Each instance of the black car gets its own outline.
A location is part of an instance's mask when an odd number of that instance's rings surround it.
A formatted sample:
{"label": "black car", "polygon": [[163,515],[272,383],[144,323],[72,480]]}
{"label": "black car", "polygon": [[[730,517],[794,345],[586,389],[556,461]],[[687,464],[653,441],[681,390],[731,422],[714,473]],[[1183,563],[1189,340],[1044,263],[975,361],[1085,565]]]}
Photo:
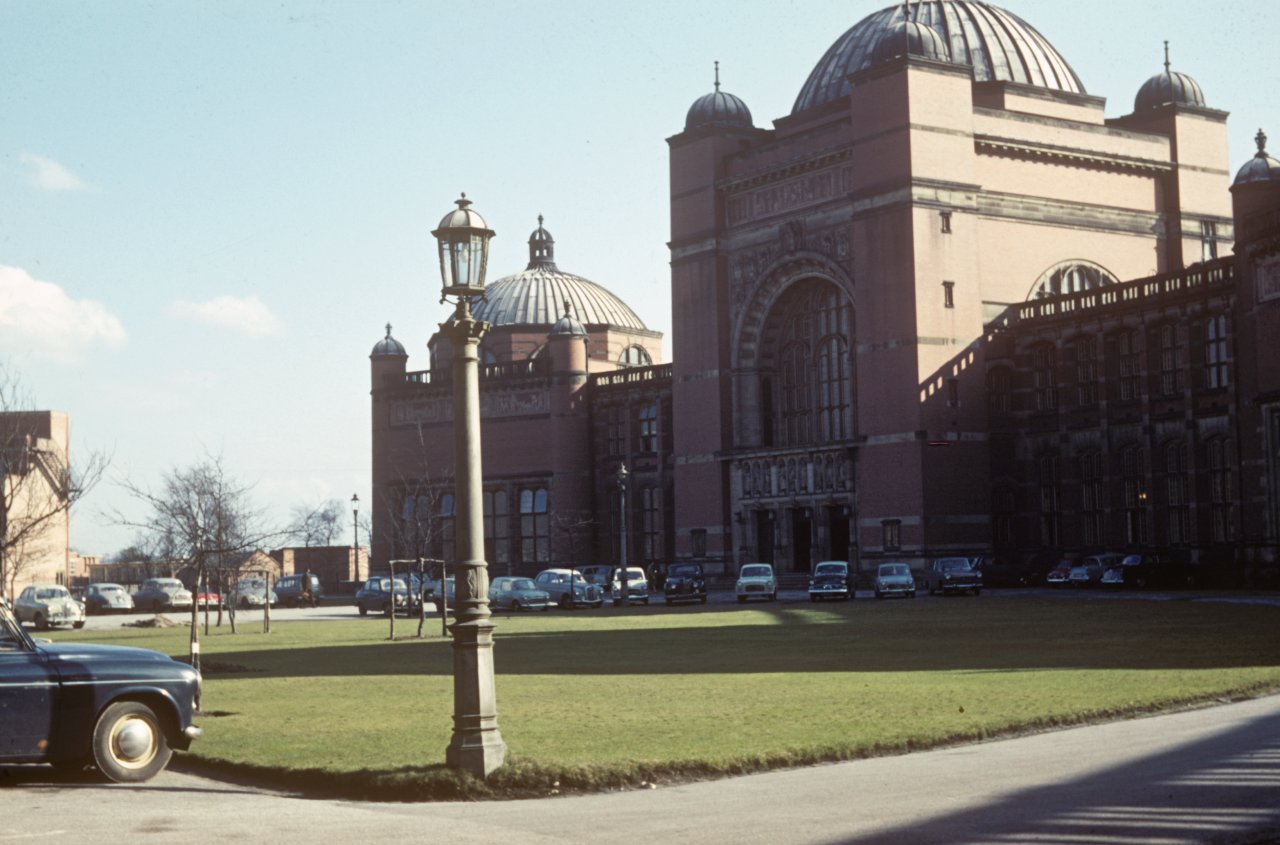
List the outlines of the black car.
{"label": "black car", "polygon": [[138,782],[150,779],[167,765],[174,747],[185,751],[202,730],[191,723],[200,703],[201,675],[193,668],[152,650],[121,646],[36,642],[30,638],[7,608],[0,606],[0,743],[0,763],[49,763],[62,770],[78,772],[92,765],[106,779],[117,782]]}
{"label": "black car", "polygon": [[284,576],[277,581],[274,587],[278,603],[286,607],[316,607],[323,595],[319,577],[313,573],[309,573]]}
{"label": "black car", "polygon": [[670,565],[667,570],[663,588],[665,601],[668,605],[682,601],[696,602],[705,604],[707,600],[706,580],[701,565],[694,563],[676,563]]}

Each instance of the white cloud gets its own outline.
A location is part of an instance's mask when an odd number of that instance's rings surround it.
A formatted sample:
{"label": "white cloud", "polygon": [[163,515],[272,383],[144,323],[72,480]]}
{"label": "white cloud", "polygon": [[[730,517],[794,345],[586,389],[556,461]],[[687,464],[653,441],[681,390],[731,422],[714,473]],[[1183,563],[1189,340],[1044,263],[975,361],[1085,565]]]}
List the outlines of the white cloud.
{"label": "white cloud", "polygon": [[21,153],[20,162],[30,167],[29,181],[39,188],[50,191],[70,191],[83,190],[86,186],[79,177],[64,165],[50,158],[32,153]]}
{"label": "white cloud", "polygon": [[254,296],[247,297],[221,296],[202,302],[178,301],[171,306],[171,313],[178,317],[188,319],[251,336],[266,336],[282,334],[283,324],[260,299]]}
{"label": "white cloud", "polygon": [[85,349],[101,343],[115,348],[126,341],[126,333],[120,321],[97,301],[72,299],[56,284],[35,279],[20,268],[0,265],[0,346],[12,351],[60,361],[75,361]]}

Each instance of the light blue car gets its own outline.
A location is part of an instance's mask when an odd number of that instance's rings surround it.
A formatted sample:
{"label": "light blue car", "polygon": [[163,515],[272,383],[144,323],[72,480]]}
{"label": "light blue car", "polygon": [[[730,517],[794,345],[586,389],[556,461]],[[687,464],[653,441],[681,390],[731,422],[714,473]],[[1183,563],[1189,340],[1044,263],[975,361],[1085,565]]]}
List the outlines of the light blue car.
{"label": "light blue car", "polygon": [[501,576],[494,579],[489,589],[489,602],[493,610],[505,609],[513,611],[530,610],[546,611],[550,605],[550,597],[548,592],[537,588],[532,579],[516,576]]}

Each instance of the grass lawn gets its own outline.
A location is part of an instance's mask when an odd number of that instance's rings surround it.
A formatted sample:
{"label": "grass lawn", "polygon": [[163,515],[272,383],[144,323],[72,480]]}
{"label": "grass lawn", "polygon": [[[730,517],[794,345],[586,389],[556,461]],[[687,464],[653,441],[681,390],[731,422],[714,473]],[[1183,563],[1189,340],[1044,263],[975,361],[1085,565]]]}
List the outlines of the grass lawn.
{"label": "grass lawn", "polygon": [[[387,641],[385,619],[274,623],[270,636],[250,621],[233,637],[225,627],[204,638],[204,736],[183,759],[187,764],[227,769],[352,797],[407,799],[525,795],[634,785],[887,753],[1026,730],[1148,712],[1185,704],[1280,690],[1280,608],[1240,604],[1055,596],[1042,598],[995,593],[974,598],[819,605],[774,605],[499,615],[495,650],[499,715],[510,762],[485,784],[442,767],[452,716],[451,646],[429,619],[431,639]],[[185,656],[187,628],[61,632],[55,638],[139,645]],[[413,634],[417,623],[397,621],[397,635]]]}

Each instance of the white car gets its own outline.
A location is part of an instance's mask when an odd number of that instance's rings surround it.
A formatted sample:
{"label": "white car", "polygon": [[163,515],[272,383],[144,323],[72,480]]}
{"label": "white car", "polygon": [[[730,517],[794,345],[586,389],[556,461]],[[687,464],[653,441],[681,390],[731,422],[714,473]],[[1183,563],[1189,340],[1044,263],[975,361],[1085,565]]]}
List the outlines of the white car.
{"label": "white car", "polygon": [[777,599],[777,582],[771,565],[766,563],[749,563],[742,566],[739,573],[739,577],[735,585],[735,594],[739,603],[744,603],[751,598],[760,598],[770,602]]}
{"label": "white car", "polygon": [[[649,593],[647,580],[644,571],[639,567],[627,567],[627,597],[629,601],[639,602],[645,605],[649,605]],[[616,568],[611,575],[610,594],[614,606],[619,606],[622,601],[621,568]]]}
{"label": "white car", "polygon": [[29,622],[40,630],[47,630],[51,625],[70,624],[75,628],[82,628],[85,623],[85,612],[83,604],[73,598],[65,586],[53,584],[39,584],[28,586],[18,597],[14,606],[14,612],[20,622]]}
{"label": "white car", "polygon": [[601,607],[603,603],[603,597],[600,588],[596,585],[587,583],[580,573],[566,569],[549,569],[538,573],[534,580],[536,587],[548,593],[550,601],[565,609],[578,606]]}
{"label": "white car", "polygon": [[916,595],[916,585],[914,575],[908,564],[896,562],[878,564],[875,580],[875,595],[878,600],[893,595],[898,595],[914,599]]}

